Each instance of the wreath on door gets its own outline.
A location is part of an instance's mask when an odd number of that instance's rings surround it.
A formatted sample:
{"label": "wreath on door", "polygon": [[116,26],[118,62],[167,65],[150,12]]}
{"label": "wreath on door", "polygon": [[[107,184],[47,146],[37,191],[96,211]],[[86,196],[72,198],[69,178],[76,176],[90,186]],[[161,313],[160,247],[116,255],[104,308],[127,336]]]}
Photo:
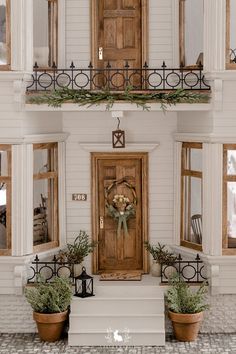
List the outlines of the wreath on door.
{"label": "wreath on door", "polygon": [[[135,189],[125,178],[120,180],[116,180],[111,183],[108,187],[105,187],[105,204],[108,215],[117,221],[117,236],[120,237],[121,231],[123,228],[125,236],[129,236],[127,222],[130,217],[135,217],[136,213],[137,198]],[[112,199],[111,204],[109,201],[109,197],[112,192],[114,188],[121,184],[125,185],[132,193],[133,200],[130,200],[126,195],[122,194],[115,194]]]}

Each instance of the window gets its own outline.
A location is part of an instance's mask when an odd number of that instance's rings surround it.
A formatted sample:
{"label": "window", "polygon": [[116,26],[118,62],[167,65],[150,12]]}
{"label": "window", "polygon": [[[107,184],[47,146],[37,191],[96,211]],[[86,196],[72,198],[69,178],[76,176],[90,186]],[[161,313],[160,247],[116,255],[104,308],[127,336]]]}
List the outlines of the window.
{"label": "window", "polygon": [[34,144],[34,173],[33,196],[33,205],[34,209],[33,224],[33,236],[34,252],[42,251],[47,249],[56,247],[59,245],[58,238],[59,231],[58,222],[58,148],[57,143],[52,143],[48,144]]}
{"label": "window", "polygon": [[236,145],[227,144],[223,146],[223,254],[236,254]]}
{"label": "window", "polygon": [[202,250],[202,179],[202,143],[182,143],[182,150],[181,173],[181,245],[198,250]]}
{"label": "window", "polygon": [[236,22],[235,18],[236,10],[236,0],[226,0],[226,68],[229,69],[235,69],[236,67]]}
{"label": "window", "polygon": [[9,70],[10,68],[11,53],[10,48],[10,0],[0,0],[0,70]]}
{"label": "window", "polygon": [[203,26],[204,17],[204,6],[203,4],[204,0],[179,0],[179,12],[180,20],[179,18],[180,27],[179,31],[180,49],[180,63],[184,66],[195,66],[203,63],[203,32],[204,24]]}
{"label": "window", "polygon": [[34,55],[34,62],[37,62],[38,66],[42,68],[45,67],[51,67],[55,61],[57,65],[58,45],[58,0],[33,0],[33,7],[34,33],[33,37]]}
{"label": "window", "polygon": [[11,248],[11,145],[0,145],[0,255],[9,255]]}

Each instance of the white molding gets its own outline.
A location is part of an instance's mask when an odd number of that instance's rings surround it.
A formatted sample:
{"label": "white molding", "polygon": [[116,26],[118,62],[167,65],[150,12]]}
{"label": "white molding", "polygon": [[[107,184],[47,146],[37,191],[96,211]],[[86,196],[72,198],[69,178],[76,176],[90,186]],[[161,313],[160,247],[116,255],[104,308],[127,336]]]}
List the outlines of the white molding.
{"label": "white molding", "polygon": [[182,143],[180,142],[175,142],[174,147],[175,145],[175,149],[174,151],[175,155],[174,162],[174,177],[175,175],[174,182],[174,244],[179,245],[180,245],[180,235],[181,215],[181,157]]}
{"label": "white molding", "polygon": [[66,9],[65,0],[59,0],[58,13],[58,67],[60,67],[64,68],[66,64],[66,17],[65,19],[66,13]]}
{"label": "white molding", "polygon": [[224,135],[211,133],[207,134],[195,133],[178,133],[174,134],[174,139],[175,141],[188,142],[194,142],[213,143],[219,143],[223,144],[230,143],[235,143],[236,135],[235,136],[231,135]]}
{"label": "white molding", "polygon": [[23,79],[28,78],[24,76],[28,74],[21,72],[14,71],[16,72],[10,71],[0,71],[0,82],[6,82],[18,80],[25,80]]}
{"label": "white molding", "polygon": [[93,152],[122,152],[133,152],[138,151],[151,152],[155,150],[159,145],[159,143],[126,143],[126,147],[124,148],[119,149],[115,148],[115,150],[112,146],[111,143],[81,143],[79,142],[80,147],[86,151]]}
{"label": "white molding", "polygon": [[66,178],[65,173],[65,142],[59,142],[58,145],[58,197],[59,225],[59,243],[60,247],[64,246],[66,243],[66,190],[65,192],[66,187],[65,182]]}
{"label": "white molding", "polygon": [[30,143],[41,143],[58,142],[62,142],[66,140],[68,138],[69,134],[70,133],[49,133],[51,134],[47,134],[29,135],[25,135],[23,139],[23,143],[27,144]]}
{"label": "white molding", "polygon": [[[18,145],[12,146],[12,256],[22,256],[33,252],[33,149],[32,144],[26,145]],[[31,211],[32,214],[30,218],[29,212]]]}
{"label": "white molding", "polygon": [[173,61],[173,67],[179,67],[180,62],[179,57],[179,0],[172,0],[172,41]]}
{"label": "white molding", "polygon": [[205,75],[206,80],[210,80],[211,81],[219,79],[219,80],[228,81],[235,81],[236,79],[236,64],[235,66],[235,70],[226,70],[219,72],[214,71],[210,72],[206,72]]}
{"label": "white molding", "polygon": [[[55,107],[49,106],[45,104],[40,105],[34,104],[30,104],[26,103],[24,109],[25,111],[29,112],[40,111],[44,112],[44,111],[67,112],[85,112],[83,111],[92,112],[106,112],[108,111],[106,104],[94,105],[79,106],[78,104],[69,103],[65,103],[60,107]],[[212,105],[209,103],[179,103],[166,108],[166,112],[190,111],[209,111],[212,109]],[[126,103],[122,103],[116,102],[118,103],[114,103],[113,107],[108,110],[110,111],[128,111],[141,112],[145,112],[142,107],[138,107],[134,102],[134,104]],[[147,113],[152,111],[156,112],[160,112],[164,113],[160,103],[148,103],[149,110]]]}
{"label": "white molding", "polygon": [[219,256],[222,254],[222,188],[223,182],[222,178],[223,168],[223,148],[222,144],[214,144],[204,143],[203,146],[203,217],[203,253],[210,255]]}
{"label": "white molding", "polygon": [[225,70],[225,50],[226,16],[226,9],[225,0],[205,0],[204,3],[204,70],[207,72],[216,71],[220,71]]}

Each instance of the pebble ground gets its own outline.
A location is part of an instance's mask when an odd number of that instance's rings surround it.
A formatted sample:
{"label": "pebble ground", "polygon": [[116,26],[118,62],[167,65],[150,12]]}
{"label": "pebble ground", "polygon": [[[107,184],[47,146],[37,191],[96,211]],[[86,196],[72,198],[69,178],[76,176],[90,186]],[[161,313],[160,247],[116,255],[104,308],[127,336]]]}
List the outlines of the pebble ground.
{"label": "pebble ground", "polygon": [[236,354],[236,334],[201,334],[196,342],[178,342],[170,336],[167,337],[165,347],[69,347],[66,338],[60,341],[53,343],[41,342],[37,334],[0,334],[0,353],[9,354],[76,354],[132,354],[156,354],[160,353],[173,354],[197,354],[201,353],[210,354],[227,354],[229,353]]}

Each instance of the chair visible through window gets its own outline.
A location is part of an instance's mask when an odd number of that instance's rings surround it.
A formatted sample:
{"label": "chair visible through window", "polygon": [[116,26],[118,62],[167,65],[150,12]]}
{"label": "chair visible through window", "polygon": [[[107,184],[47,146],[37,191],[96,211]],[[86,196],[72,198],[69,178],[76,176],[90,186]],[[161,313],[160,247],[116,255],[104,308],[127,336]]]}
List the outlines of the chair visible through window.
{"label": "chair visible through window", "polygon": [[194,239],[194,241],[199,244],[202,244],[202,215],[200,214],[196,214],[191,216],[191,225],[195,241]]}

